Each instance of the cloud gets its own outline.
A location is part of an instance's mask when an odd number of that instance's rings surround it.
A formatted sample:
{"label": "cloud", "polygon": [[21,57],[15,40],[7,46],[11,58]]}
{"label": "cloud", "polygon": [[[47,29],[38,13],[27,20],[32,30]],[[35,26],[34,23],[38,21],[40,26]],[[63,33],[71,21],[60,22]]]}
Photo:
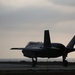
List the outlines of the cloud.
{"label": "cloud", "polygon": [[8,1],[10,0],[0,0],[0,8],[1,12],[0,10],[1,16],[3,14],[15,12],[22,9],[29,9],[29,10],[33,8],[37,9],[41,8],[42,10],[44,8],[50,10],[51,9],[56,10],[61,12],[70,13],[75,13],[75,7],[73,6],[67,6],[68,3],[70,3],[71,5],[71,3],[75,3],[75,2],[73,2],[74,0],[73,1],[69,0],[70,1],[68,2],[67,3],[68,0],[66,0],[66,3],[64,6],[65,0],[64,1],[58,0],[15,0],[17,1],[13,0]]}
{"label": "cloud", "polygon": [[4,7],[15,9],[18,8],[16,9],[20,8],[18,9],[25,7],[23,8],[30,7],[35,7],[33,6],[38,7],[51,6],[52,4],[53,3],[48,3],[48,1],[44,0],[15,0],[17,1],[13,0],[1,0],[0,3],[1,6]]}
{"label": "cloud", "polygon": [[31,27],[29,29],[33,27],[37,28],[38,27],[40,26],[38,25],[42,25],[43,28],[44,24],[46,28],[47,25],[51,25],[49,26],[54,25],[56,25],[54,23],[62,21],[66,21],[70,20],[75,19],[75,15],[72,13],[73,14],[69,13],[64,13],[54,9],[44,8],[34,8],[30,7],[32,8],[27,9],[29,8],[25,9],[21,9],[17,11],[14,11],[14,12],[3,15],[0,16],[0,28],[15,29],[24,28]]}
{"label": "cloud", "polygon": [[75,0],[48,0],[51,1],[56,4],[60,5],[71,6],[75,6]]}
{"label": "cloud", "polygon": [[61,12],[70,13],[75,13],[75,0],[61,0],[63,1],[59,0],[47,0],[51,3],[53,3],[53,5],[54,5],[56,9],[60,10]]}

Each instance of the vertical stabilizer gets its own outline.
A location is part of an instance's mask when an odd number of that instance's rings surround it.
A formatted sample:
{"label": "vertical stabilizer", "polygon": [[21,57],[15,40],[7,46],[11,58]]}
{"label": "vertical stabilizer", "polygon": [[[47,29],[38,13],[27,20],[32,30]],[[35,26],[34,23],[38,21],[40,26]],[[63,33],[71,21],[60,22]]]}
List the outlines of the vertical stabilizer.
{"label": "vertical stabilizer", "polygon": [[44,48],[46,48],[51,47],[51,43],[50,39],[49,30],[45,30],[44,33]]}
{"label": "vertical stabilizer", "polygon": [[75,35],[71,40],[67,46],[67,48],[73,48],[75,44]]}

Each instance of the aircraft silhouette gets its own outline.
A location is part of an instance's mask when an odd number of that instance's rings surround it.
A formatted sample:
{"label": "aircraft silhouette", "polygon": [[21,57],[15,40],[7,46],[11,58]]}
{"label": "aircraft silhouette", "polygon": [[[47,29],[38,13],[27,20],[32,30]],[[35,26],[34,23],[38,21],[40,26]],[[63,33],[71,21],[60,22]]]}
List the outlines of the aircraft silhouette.
{"label": "aircraft silhouette", "polygon": [[67,62],[66,58],[68,54],[69,53],[75,51],[74,44],[75,46],[75,34],[74,36],[71,40],[66,47],[62,44],[60,43],[51,43],[49,32],[49,30],[45,30],[44,33],[44,43],[40,42],[29,42],[25,48],[11,48],[11,50],[22,50],[23,55],[26,57],[32,58],[32,66],[35,67],[37,63],[37,59],[38,57],[45,58],[54,58],[62,56],[63,62],[63,66],[67,67],[68,65],[68,60]]}

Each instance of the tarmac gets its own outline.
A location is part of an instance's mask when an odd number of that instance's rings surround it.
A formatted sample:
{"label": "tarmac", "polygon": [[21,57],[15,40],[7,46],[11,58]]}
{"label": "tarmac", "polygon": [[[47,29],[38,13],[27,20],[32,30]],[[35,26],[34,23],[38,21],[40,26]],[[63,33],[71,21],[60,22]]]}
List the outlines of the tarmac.
{"label": "tarmac", "polygon": [[75,64],[70,65],[67,67],[65,67],[60,64],[37,64],[36,67],[32,67],[31,64],[25,64],[11,63],[0,63],[0,75],[10,75],[8,74],[13,75],[13,74],[16,75],[24,75],[22,74],[26,75],[24,74],[31,75],[41,75],[39,74],[43,75],[47,75],[45,74],[50,75],[75,75]]}

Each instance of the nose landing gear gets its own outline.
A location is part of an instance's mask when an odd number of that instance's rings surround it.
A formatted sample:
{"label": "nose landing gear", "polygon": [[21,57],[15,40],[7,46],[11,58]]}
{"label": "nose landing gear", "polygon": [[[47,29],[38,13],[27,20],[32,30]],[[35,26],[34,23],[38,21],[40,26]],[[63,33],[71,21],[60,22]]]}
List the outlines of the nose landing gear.
{"label": "nose landing gear", "polygon": [[37,58],[32,58],[32,67],[35,67],[37,63]]}

